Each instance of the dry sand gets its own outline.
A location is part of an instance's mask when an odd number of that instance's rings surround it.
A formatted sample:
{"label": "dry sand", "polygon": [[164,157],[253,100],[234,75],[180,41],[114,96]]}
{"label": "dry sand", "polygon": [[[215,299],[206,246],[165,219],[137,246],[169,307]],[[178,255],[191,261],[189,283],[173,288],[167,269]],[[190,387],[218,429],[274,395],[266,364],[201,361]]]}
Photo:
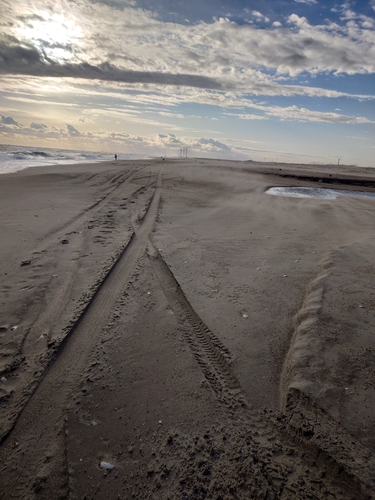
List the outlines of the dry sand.
{"label": "dry sand", "polygon": [[[374,261],[375,199],[340,197],[335,200],[285,198],[264,194],[269,186],[313,186],[375,191],[375,172],[369,169],[178,159],[35,168],[0,177],[1,259],[0,380],[0,498],[139,499],[375,499],[375,348]],[[104,461],[115,468],[106,471]]]}

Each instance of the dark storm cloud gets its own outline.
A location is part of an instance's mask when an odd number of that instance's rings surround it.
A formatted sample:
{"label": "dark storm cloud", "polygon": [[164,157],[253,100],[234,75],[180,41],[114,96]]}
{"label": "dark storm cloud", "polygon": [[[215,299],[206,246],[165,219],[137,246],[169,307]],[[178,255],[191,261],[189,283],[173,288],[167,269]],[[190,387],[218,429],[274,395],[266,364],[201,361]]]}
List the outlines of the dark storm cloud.
{"label": "dark storm cloud", "polygon": [[0,40],[0,71],[3,75],[11,72],[11,68],[15,69],[29,66],[31,67],[40,63],[41,59],[39,51],[32,47],[27,46],[23,45],[13,45],[9,46],[4,42]]}
{"label": "dark storm cloud", "polygon": [[[130,83],[159,84],[224,90],[224,84],[213,78],[196,75],[153,72],[132,71],[122,70],[108,63],[104,63],[94,66],[88,63],[70,64],[72,63],[59,63],[51,59],[32,46],[18,45],[8,45],[0,41],[0,74],[9,75],[25,75],[43,77],[64,77]],[[227,85],[225,90],[229,90]]]}

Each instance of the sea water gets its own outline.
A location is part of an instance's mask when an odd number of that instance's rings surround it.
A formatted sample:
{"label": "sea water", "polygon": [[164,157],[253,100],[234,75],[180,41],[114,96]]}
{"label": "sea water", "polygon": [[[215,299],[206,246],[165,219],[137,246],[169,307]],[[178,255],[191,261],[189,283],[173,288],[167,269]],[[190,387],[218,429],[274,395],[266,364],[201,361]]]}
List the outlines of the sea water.
{"label": "sea water", "polygon": [[[96,162],[114,160],[114,154],[106,152],[94,152],[79,150],[70,150],[24,146],[0,145],[0,174],[15,172],[30,167],[46,166],[66,164],[91,163]],[[149,156],[133,154],[121,154],[117,153],[118,160],[137,159],[142,159],[149,158]]]}
{"label": "sea water", "polygon": [[267,190],[266,194],[279,196],[283,196],[301,198],[314,198],[330,200],[336,199],[339,196],[363,197],[368,198],[375,198],[375,193],[371,192],[347,190],[334,189],[326,188],[304,187],[272,187]]}

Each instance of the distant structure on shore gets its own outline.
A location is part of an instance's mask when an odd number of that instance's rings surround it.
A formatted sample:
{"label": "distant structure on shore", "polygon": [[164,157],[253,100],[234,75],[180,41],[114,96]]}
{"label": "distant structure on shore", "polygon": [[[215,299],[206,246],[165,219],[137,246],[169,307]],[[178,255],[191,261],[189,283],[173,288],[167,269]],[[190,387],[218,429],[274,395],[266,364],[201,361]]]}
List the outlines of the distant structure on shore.
{"label": "distant structure on shore", "polygon": [[185,148],[181,148],[180,151],[179,157],[182,157],[187,158],[188,154],[188,150],[189,148],[187,147]]}

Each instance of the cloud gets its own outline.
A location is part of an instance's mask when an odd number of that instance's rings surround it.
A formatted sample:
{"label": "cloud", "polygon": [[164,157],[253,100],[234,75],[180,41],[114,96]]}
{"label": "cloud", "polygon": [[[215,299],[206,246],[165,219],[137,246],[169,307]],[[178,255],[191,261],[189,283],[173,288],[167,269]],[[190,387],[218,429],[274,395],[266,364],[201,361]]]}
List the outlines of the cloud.
{"label": "cloud", "polygon": [[192,147],[198,148],[196,147],[198,147],[203,150],[213,152],[229,152],[233,149],[223,143],[213,139],[206,139],[202,138],[198,141]]}
{"label": "cloud", "polygon": [[[269,120],[273,115],[265,113],[270,111],[265,104],[259,104],[256,99],[250,99],[249,95],[244,96],[241,92],[223,92],[193,88],[181,88],[169,86],[154,86],[145,88],[110,82],[92,82],[76,80],[59,82],[59,93],[64,96],[65,101],[75,105],[63,111],[70,115],[63,120],[77,127],[81,118],[85,119],[84,130],[96,130],[104,125],[110,127],[112,123],[121,123],[132,130],[141,126],[147,127],[148,132],[159,130],[175,133],[192,133],[192,123],[196,134],[215,134],[213,121],[209,125],[204,116],[200,116],[201,132],[198,132],[196,121],[188,111],[190,105],[205,107],[210,106],[213,113],[212,117],[217,117],[220,109],[225,112],[241,110],[241,120]],[[35,95],[25,93],[27,88],[22,87],[22,79],[12,77],[0,79],[0,85],[4,88],[13,88],[17,98],[26,99],[28,109],[33,102],[39,107],[40,96],[38,90],[42,87],[46,96],[52,96],[51,101],[43,99],[45,109],[54,109],[56,98],[54,80],[32,79]],[[286,86],[283,91],[293,95],[298,92],[308,97],[323,96],[333,98],[347,96],[335,91],[325,91],[310,87],[290,87]],[[278,95],[277,86],[269,86],[263,90],[261,94]],[[60,111],[55,108],[53,115],[58,116]],[[9,108],[6,114],[12,115],[13,108]],[[35,114],[31,114],[30,121],[35,121]],[[284,118],[277,119],[291,119],[286,112]],[[321,121],[328,121],[324,115]],[[203,112],[205,116],[208,112],[205,108]],[[301,121],[299,114],[296,121]],[[360,121],[356,116],[354,122]],[[78,126],[80,132],[83,126]],[[333,104],[332,109],[337,106]]]}
{"label": "cloud", "polygon": [[297,3],[310,4],[316,4],[318,3],[317,0],[293,0]]}
{"label": "cloud", "polygon": [[345,2],[341,7],[341,20],[348,21],[347,25],[353,33],[353,29],[357,29],[358,25],[365,29],[374,29],[375,25],[374,19],[368,16],[354,12],[350,7],[349,3]]}
{"label": "cloud", "polygon": [[269,18],[265,16],[258,11],[252,11],[251,14],[256,20],[258,22],[260,21],[269,22]]}
{"label": "cloud", "polygon": [[40,99],[40,95],[36,95],[32,97],[23,97],[15,95],[10,95],[12,96],[7,95],[6,99],[13,101],[28,103],[28,104],[33,103],[38,103],[38,105],[46,105],[61,106],[65,108],[70,107],[74,107],[78,106],[78,104],[72,103],[60,102],[56,100],[56,96],[53,100]]}
{"label": "cloud", "polygon": [[40,123],[36,123],[32,122],[30,125],[31,130],[32,129],[39,130],[43,130],[48,129],[48,126],[44,124]]}
{"label": "cloud", "polygon": [[45,59],[37,49],[28,47],[16,46],[7,47],[0,43],[0,60],[2,63],[0,67],[0,74],[17,75],[24,75],[48,77],[60,77],[110,81],[129,83],[156,84],[218,89],[219,90],[223,88],[223,84],[217,79],[197,75],[164,73],[158,72],[152,72],[130,71],[120,69],[108,63],[104,63],[94,66],[88,63],[73,64],[69,63],[61,63]]}
{"label": "cloud", "polygon": [[[144,104],[157,104],[173,106],[183,103],[198,102],[202,104],[225,106],[239,106],[238,99],[243,93],[247,94],[275,96],[283,95],[288,96],[300,95],[312,97],[326,97],[331,98],[344,97],[366,99],[375,98],[370,95],[354,94],[304,85],[292,85],[287,83],[279,84],[280,77],[273,79],[255,70],[247,72],[248,79],[241,82],[234,83],[222,81],[215,86],[215,82],[210,81],[212,86],[206,85],[198,86],[194,85],[194,78],[191,78],[190,86],[186,80],[186,85],[178,85],[168,82],[168,75],[158,75],[162,78],[151,78],[151,74],[143,75],[145,80],[150,80],[151,83],[137,82],[136,74],[128,75],[127,81],[114,81],[109,74],[102,74],[98,81],[105,82],[105,88],[89,78],[89,73],[83,74],[84,78],[72,78],[68,81],[59,80],[59,88],[64,88],[66,93],[77,96],[81,102],[84,95],[101,96],[105,93],[109,97],[134,103],[135,105]],[[6,98],[17,101],[44,103],[48,105],[76,107],[80,105],[73,102],[60,102],[53,100],[40,99],[38,95],[34,97],[27,97],[16,95],[10,95]],[[19,80],[9,74],[6,79],[14,89],[20,86]],[[42,86],[38,81],[35,76],[35,85]],[[90,82],[85,85],[84,80]],[[94,76],[99,76],[97,71]],[[2,82],[6,82],[5,76]],[[288,80],[284,77],[284,82]],[[47,84],[43,84],[44,89]],[[243,100],[244,105],[247,100]]]}
{"label": "cloud", "polygon": [[69,124],[66,124],[66,125],[68,132],[69,136],[74,137],[78,137],[82,136],[82,133],[76,129],[73,125]]}
{"label": "cloud", "polygon": [[[49,126],[32,122],[29,126],[18,124],[14,128],[11,117],[5,117],[9,123],[4,125],[2,119],[0,123],[0,137],[5,139],[14,138],[22,139],[22,138],[66,141],[73,147],[81,146],[84,139],[86,147],[91,147],[93,151],[98,148],[107,150],[115,147],[123,151],[135,151],[153,155],[166,154],[178,156],[179,149],[187,147],[191,155],[196,154],[209,157],[221,157],[223,153],[229,158],[238,159],[243,157],[241,152],[225,143],[212,138],[203,138],[197,139],[186,136],[179,137],[172,133],[159,133],[142,136],[113,131],[99,130],[92,132],[82,132],[78,130],[71,124],[67,124],[63,127]],[[5,115],[0,115],[1,120]]]}
{"label": "cloud", "polygon": [[10,116],[6,116],[0,113],[0,123],[6,125],[13,125],[18,127],[22,126],[20,124],[11,117]]}
{"label": "cloud", "polygon": [[[44,0],[23,0],[24,11],[21,17],[19,3],[9,4],[4,13],[4,22],[8,22],[7,34],[3,35],[0,46],[0,66],[2,74],[79,78],[147,85],[168,85],[218,90],[246,90],[259,92],[272,86],[282,95],[285,87],[275,82],[275,76],[282,74],[293,77],[304,72],[315,74],[328,72],[353,74],[375,72],[375,41],[368,16],[353,15],[347,6],[342,15],[349,22],[342,26],[331,23],[313,26],[306,18],[293,14],[289,16],[289,29],[282,28],[277,21],[269,28],[253,25],[240,25],[225,18],[216,19],[211,23],[202,22],[192,25],[162,22],[151,12],[130,6],[125,2],[99,2],[89,3],[85,0],[75,2]],[[52,32],[48,30],[49,23],[62,11],[65,17],[60,18],[61,31],[54,42]],[[43,17],[43,32],[39,30],[34,18],[35,12],[50,12]],[[253,18],[265,21],[267,17],[258,11],[249,11]],[[86,15],[89,8],[90,20]]]}
{"label": "cloud", "polygon": [[94,0],[95,2],[112,7],[114,7],[121,10],[122,9],[128,6],[136,6],[136,0]]}
{"label": "cloud", "polygon": [[234,116],[240,118],[238,119],[247,120],[266,120],[269,118],[263,115],[247,113],[241,113],[237,114],[233,113],[228,113],[226,112],[222,114],[228,116]]}
{"label": "cloud", "polygon": [[293,14],[288,17],[288,21],[290,24],[294,24],[300,28],[304,27],[304,26],[308,25],[307,19],[305,17],[301,17],[296,14]]}
{"label": "cloud", "polygon": [[148,136],[133,136],[126,134],[116,134],[110,134],[112,139],[118,141],[120,145],[125,143],[131,147],[143,148],[143,150],[147,150],[151,153],[158,154],[164,154],[168,150],[170,155],[178,156],[180,148],[188,148],[189,156],[199,155],[209,157],[221,157],[223,153],[228,158],[244,159],[241,151],[213,138],[205,138],[195,139],[188,137],[178,137],[174,134],[156,134]]}
{"label": "cloud", "polygon": [[169,117],[177,118],[182,119],[186,118],[185,117],[184,115],[179,113],[175,113],[164,111],[158,111],[158,114],[162,116]]}
{"label": "cloud", "polygon": [[[4,125],[0,124],[0,138],[7,140],[11,139],[19,141],[23,138],[43,140],[45,145],[51,144],[52,147],[57,141],[69,147],[81,149],[83,142],[88,149],[99,150],[115,151],[126,153],[136,153],[157,156],[166,154],[170,156],[178,156],[180,148],[188,148],[189,156],[197,156],[211,158],[224,158],[242,160],[252,158],[264,159],[263,153],[277,154],[281,157],[286,154],[290,156],[297,153],[289,153],[267,149],[253,149],[251,146],[258,141],[221,139],[204,136],[199,139],[184,135],[179,135],[172,133],[159,133],[147,135],[133,135],[117,131],[99,130],[87,132],[78,131],[73,125],[67,123],[64,127],[50,126],[32,127],[33,121],[30,126],[19,124],[18,128],[13,125]],[[286,113],[294,113],[304,115],[310,120],[312,111],[295,107],[284,108],[284,115],[282,119],[286,119]],[[268,107],[269,116],[282,114],[282,108]],[[297,156],[311,158],[311,154]],[[331,119],[336,119],[334,112]]]}
{"label": "cloud", "polygon": [[224,112],[223,114],[237,117],[243,120],[261,120],[273,118],[277,118],[283,121],[288,120],[307,122],[338,123],[354,124],[375,123],[375,121],[370,120],[366,117],[360,116],[347,115],[334,112],[315,111],[307,108],[301,108],[295,105],[291,106],[271,106],[264,103],[257,103],[251,100],[247,100],[245,105],[245,101],[239,101],[243,103],[242,109],[246,108],[255,110],[263,114],[245,113],[241,112],[237,113],[232,113]]}
{"label": "cloud", "polygon": [[305,108],[300,108],[296,105],[284,107],[260,105],[253,104],[252,107],[264,112],[265,116],[246,114],[241,113],[237,114],[232,113],[231,116],[236,116],[241,119],[249,120],[260,119],[265,119],[273,117],[282,120],[291,120],[303,122],[339,123],[348,124],[354,124],[375,123],[375,121],[372,121],[364,117],[345,115],[333,112],[327,112],[315,111]]}
{"label": "cloud", "polygon": [[31,122],[30,125],[24,125],[19,123],[10,116],[6,117],[0,113],[0,137],[7,138],[28,138],[56,139],[60,140],[60,139],[68,136],[66,129],[59,129],[54,126],[50,127],[44,124],[40,123]]}

